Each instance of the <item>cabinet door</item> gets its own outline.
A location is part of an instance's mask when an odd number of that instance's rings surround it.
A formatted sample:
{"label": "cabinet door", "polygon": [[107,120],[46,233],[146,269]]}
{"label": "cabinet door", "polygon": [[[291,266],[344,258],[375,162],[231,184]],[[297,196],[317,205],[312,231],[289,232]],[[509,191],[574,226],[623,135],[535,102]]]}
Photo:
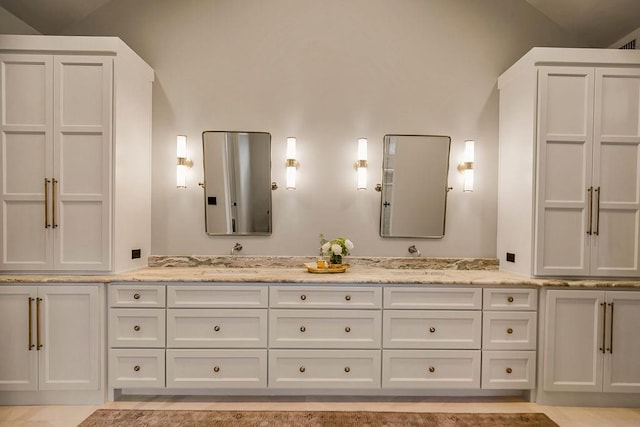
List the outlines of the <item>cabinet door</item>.
{"label": "cabinet door", "polygon": [[603,291],[559,290],[549,290],[547,294],[546,321],[544,337],[545,342],[544,355],[544,391],[602,391],[604,336],[603,313],[605,309],[605,295]]}
{"label": "cabinet door", "polygon": [[640,76],[639,69],[596,69],[593,177],[594,194],[593,217],[594,235],[592,239],[591,264],[591,274],[597,276],[637,276],[640,271]]}
{"label": "cabinet door", "polygon": [[35,309],[36,287],[32,286],[1,286],[0,291],[0,344],[0,391],[36,390],[38,385],[37,378],[37,356],[35,330]]}
{"label": "cabinet door", "polygon": [[108,57],[54,56],[54,172],[54,213],[53,226],[57,231],[55,235],[54,268],[64,270],[109,270],[111,259],[110,225],[111,221],[111,146],[112,98],[112,59]]}
{"label": "cabinet door", "polygon": [[1,256],[0,270],[31,270],[52,268],[53,252],[49,241],[52,237],[51,218],[46,206],[47,197],[50,197],[52,169],[52,122],[53,118],[52,81],[52,56],[34,55],[0,55],[0,227]]}
{"label": "cabinet door", "polygon": [[604,379],[604,391],[615,392],[625,392],[640,393],[640,334],[637,329],[640,324],[640,292],[615,292],[607,292],[606,296],[609,313],[607,320],[607,334]]}
{"label": "cabinet door", "polygon": [[589,275],[589,237],[590,217],[589,202],[594,194],[591,190],[593,130],[594,69],[577,67],[540,67],[538,81],[538,138],[535,249],[535,275]]}
{"label": "cabinet door", "polygon": [[39,352],[39,389],[44,390],[99,390],[101,352],[100,351],[100,328],[101,308],[98,285],[79,285],[77,286],[42,286],[37,289],[41,307],[39,327],[41,332],[41,348]]}

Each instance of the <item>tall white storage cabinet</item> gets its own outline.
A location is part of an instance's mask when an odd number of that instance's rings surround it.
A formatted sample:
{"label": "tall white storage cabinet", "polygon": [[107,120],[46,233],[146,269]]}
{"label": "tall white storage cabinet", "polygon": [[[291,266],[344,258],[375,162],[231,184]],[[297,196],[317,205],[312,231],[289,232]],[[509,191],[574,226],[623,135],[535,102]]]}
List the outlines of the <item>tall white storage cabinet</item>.
{"label": "tall white storage cabinet", "polygon": [[0,161],[0,270],[116,272],[146,265],[144,258],[133,258],[132,250],[137,249],[146,256],[150,248],[150,158],[152,69],[118,38],[98,37],[0,36],[0,124],[1,140]]}
{"label": "tall white storage cabinet", "polygon": [[500,102],[499,194],[498,211],[498,255],[502,269],[525,275],[544,276],[592,276],[627,277],[640,276],[640,51],[581,49],[534,48],[499,78]]}

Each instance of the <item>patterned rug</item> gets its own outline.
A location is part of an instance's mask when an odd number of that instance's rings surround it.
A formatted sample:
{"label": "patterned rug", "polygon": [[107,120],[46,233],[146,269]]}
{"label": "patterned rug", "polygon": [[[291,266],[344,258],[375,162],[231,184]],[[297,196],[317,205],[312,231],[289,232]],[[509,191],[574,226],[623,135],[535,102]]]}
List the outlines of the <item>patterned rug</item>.
{"label": "patterned rug", "polygon": [[251,426],[270,427],[407,427],[415,426],[430,427],[556,427],[559,426],[543,413],[418,413],[396,412],[344,412],[298,411],[285,412],[279,411],[198,411],[176,410],[127,410],[101,409],[96,411],[80,424],[79,427],[97,427],[116,426],[139,427],[239,427]]}

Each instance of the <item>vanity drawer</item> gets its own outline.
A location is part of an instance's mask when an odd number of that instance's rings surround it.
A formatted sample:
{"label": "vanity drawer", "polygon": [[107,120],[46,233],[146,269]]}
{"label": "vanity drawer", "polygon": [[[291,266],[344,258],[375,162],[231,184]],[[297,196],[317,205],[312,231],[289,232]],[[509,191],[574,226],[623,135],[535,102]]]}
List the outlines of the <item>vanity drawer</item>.
{"label": "vanity drawer", "polygon": [[439,288],[414,286],[416,287],[384,287],[384,308],[389,309],[421,309],[458,310],[480,310],[482,307],[482,288]]}
{"label": "vanity drawer", "polygon": [[294,389],[315,388],[329,389],[344,388],[380,388],[380,367],[381,359],[379,350],[269,350],[269,388],[290,388]]}
{"label": "vanity drawer", "polygon": [[536,325],[537,313],[533,312],[484,312],[483,325],[483,350],[536,350]]}
{"label": "vanity drawer", "polygon": [[385,310],[383,318],[383,348],[430,349],[481,349],[481,343],[482,313],[478,311],[400,310]]}
{"label": "vanity drawer", "polygon": [[270,331],[269,344],[270,348],[380,348],[381,338],[381,312],[376,310],[285,310],[271,309],[269,315]]}
{"label": "vanity drawer", "polygon": [[408,388],[412,389],[423,388],[429,388],[452,389],[456,388],[471,389],[480,389],[480,374],[481,352],[477,350],[383,350],[382,381],[382,388]]}
{"label": "vanity drawer", "polygon": [[156,308],[166,307],[166,294],[164,285],[147,285],[137,284],[133,285],[116,284],[108,286],[109,307],[128,307],[143,308],[145,307]]}
{"label": "vanity drawer", "polygon": [[270,286],[270,306],[278,308],[352,308],[373,309],[381,307],[382,297],[382,290],[378,287],[359,287],[305,286]]}
{"label": "vanity drawer", "polygon": [[535,388],[536,359],[536,351],[483,351],[482,356],[482,389],[531,389]]}
{"label": "vanity drawer", "polygon": [[165,387],[165,349],[109,349],[109,387],[113,388],[136,387]]}
{"label": "vanity drawer", "polygon": [[166,353],[167,365],[167,388],[265,388],[267,384],[267,350],[188,350],[168,349]]}
{"label": "vanity drawer", "polygon": [[520,310],[525,310],[533,311],[537,310],[537,289],[511,289],[487,288],[483,290],[483,306],[484,310],[507,310],[511,311]]}
{"label": "vanity drawer", "polygon": [[167,347],[174,348],[250,348],[267,347],[267,309],[167,309]]}
{"label": "vanity drawer", "polygon": [[211,285],[171,285],[167,286],[167,298],[169,307],[176,308],[255,308],[268,306],[268,286],[251,286],[247,285],[221,286],[213,284]]}
{"label": "vanity drawer", "polygon": [[113,308],[109,310],[109,347],[128,347],[157,348],[165,346],[165,309],[125,309]]}

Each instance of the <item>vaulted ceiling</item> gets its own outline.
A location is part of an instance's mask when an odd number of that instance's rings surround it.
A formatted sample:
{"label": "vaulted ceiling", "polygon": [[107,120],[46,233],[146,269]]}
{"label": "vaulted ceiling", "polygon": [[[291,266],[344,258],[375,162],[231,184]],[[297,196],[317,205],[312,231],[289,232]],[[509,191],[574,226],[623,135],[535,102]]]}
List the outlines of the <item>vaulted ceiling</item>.
{"label": "vaulted ceiling", "polygon": [[[587,46],[598,47],[608,47],[636,29],[640,27],[640,0],[524,0],[568,32],[573,34]],[[66,27],[82,20],[111,0],[0,0],[0,6],[25,22],[43,34],[58,34]]]}

